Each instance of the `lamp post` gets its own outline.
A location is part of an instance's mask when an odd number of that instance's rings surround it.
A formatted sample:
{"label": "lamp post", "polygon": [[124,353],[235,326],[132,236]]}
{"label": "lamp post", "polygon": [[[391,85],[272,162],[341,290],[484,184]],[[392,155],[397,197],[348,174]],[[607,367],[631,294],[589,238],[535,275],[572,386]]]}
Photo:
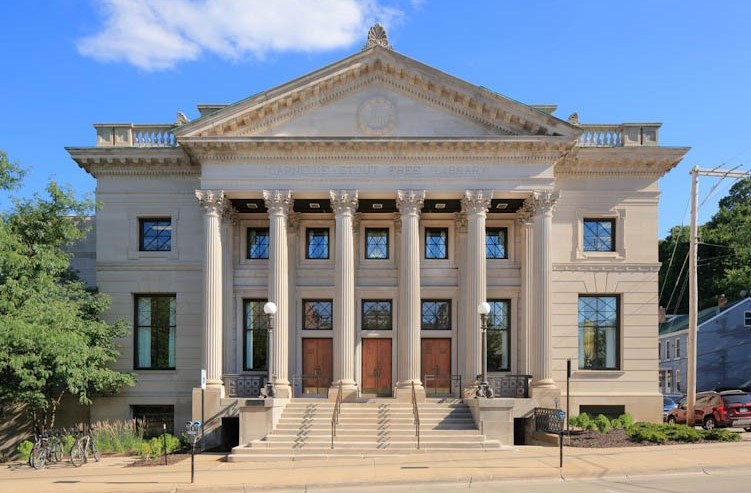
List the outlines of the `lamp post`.
{"label": "lamp post", "polygon": [[478,380],[476,394],[478,397],[493,398],[493,393],[487,381],[487,327],[488,315],[492,309],[487,302],[483,302],[478,305],[477,310],[480,316],[482,337],[482,372]]}
{"label": "lamp post", "polygon": [[267,356],[269,372],[269,377],[266,386],[266,395],[269,397],[274,397],[275,393],[274,384],[274,375],[272,374],[273,338],[273,333],[274,317],[277,312],[277,307],[275,303],[269,300],[263,307],[264,312],[267,317],[268,337],[268,356]]}

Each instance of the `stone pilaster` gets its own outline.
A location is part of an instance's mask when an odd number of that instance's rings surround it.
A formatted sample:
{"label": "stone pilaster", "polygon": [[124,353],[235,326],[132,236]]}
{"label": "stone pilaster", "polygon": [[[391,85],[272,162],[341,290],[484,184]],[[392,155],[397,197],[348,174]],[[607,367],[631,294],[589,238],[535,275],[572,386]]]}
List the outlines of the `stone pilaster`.
{"label": "stone pilaster", "polygon": [[411,399],[411,391],[413,382],[420,398],[424,398],[425,392],[420,378],[421,362],[421,314],[419,220],[425,197],[425,191],[406,191],[398,190],[397,195],[397,207],[401,214],[401,238],[399,272],[399,291],[397,339],[398,343],[398,360],[396,398],[401,399]]}
{"label": "stone pilaster", "polygon": [[356,323],[355,308],[355,258],[353,226],[355,212],[358,204],[357,192],[344,190],[330,191],[331,205],[335,215],[336,229],[335,265],[334,332],[334,342],[333,380],[329,395],[332,399],[336,397],[339,385],[341,385],[343,398],[352,398],[357,396],[356,382],[354,378],[355,366],[354,360]]}
{"label": "stone pilaster", "polygon": [[222,397],[224,392],[222,378],[222,359],[223,303],[221,217],[224,207],[224,196],[223,191],[210,190],[196,190],[195,194],[204,212],[204,263],[202,352],[202,366],[207,372],[207,388],[217,388]]}
{"label": "stone pilaster", "polygon": [[537,330],[532,331],[536,335],[531,352],[538,353],[534,361],[532,387],[555,388],[551,370],[551,319],[552,261],[550,244],[552,240],[552,216],[559,194],[552,192],[533,192],[532,201],[534,208],[534,275],[535,281],[534,294]]}
{"label": "stone pilaster", "polygon": [[274,383],[277,398],[288,398],[292,396],[291,388],[288,374],[289,330],[289,314],[290,310],[289,301],[287,227],[287,219],[292,207],[293,202],[290,190],[264,190],[263,194],[269,217],[269,234],[270,238],[269,253],[269,275],[268,300],[274,302],[277,306],[277,312],[274,318],[273,334],[270,351],[271,359],[270,377]]}
{"label": "stone pilaster", "polygon": [[233,287],[233,278],[234,274],[233,261],[234,230],[237,224],[237,212],[228,201],[225,201],[221,226],[223,301],[223,373],[237,373],[241,365],[238,365],[237,348],[241,346],[241,342],[237,340],[239,332],[235,327],[233,322],[235,301]]}
{"label": "stone pilaster", "polygon": [[485,228],[487,213],[494,192],[486,190],[467,190],[462,201],[462,211],[467,221],[467,243],[465,269],[466,282],[464,295],[466,310],[464,328],[464,337],[466,341],[465,356],[465,380],[468,384],[474,381],[475,377],[482,372],[483,365],[481,349],[482,341],[480,319],[477,309],[479,304],[486,301],[487,295],[487,277]]}
{"label": "stone pilaster", "polygon": [[533,227],[532,218],[534,210],[531,199],[527,199],[518,213],[517,220],[519,227],[521,239],[521,295],[520,299],[521,305],[522,322],[518,335],[519,357],[519,374],[531,374],[533,367],[531,363],[532,352],[531,350],[532,344],[531,340],[532,332],[535,328],[535,312],[533,308],[534,280],[533,262],[534,258],[533,235]]}

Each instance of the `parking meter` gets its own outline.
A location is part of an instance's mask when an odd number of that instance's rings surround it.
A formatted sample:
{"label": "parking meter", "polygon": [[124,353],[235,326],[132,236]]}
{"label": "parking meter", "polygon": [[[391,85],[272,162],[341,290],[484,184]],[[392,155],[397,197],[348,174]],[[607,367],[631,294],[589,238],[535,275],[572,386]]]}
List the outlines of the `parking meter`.
{"label": "parking meter", "polygon": [[196,420],[186,422],[186,432],[188,436],[190,442],[191,448],[191,483],[195,482],[194,481],[194,466],[195,446],[199,438],[199,432],[201,429],[202,425],[201,421]]}

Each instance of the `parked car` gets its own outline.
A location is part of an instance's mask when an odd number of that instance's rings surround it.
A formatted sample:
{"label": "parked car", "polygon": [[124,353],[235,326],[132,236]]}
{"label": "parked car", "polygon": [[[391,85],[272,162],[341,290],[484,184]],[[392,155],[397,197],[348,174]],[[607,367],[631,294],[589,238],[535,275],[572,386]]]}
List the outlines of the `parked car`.
{"label": "parked car", "polygon": [[[694,409],[694,423],[702,425],[705,429],[710,430],[716,427],[742,427],[747,431],[751,431],[751,395],[740,390],[729,390],[720,392],[709,391],[697,393]],[[680,402],[677,408],[669,412],[666,418],[667,423],[673,423],[686,424],[687,405],[685,399]]]}
{"label": "parked car", "polygon": [[663,396],[663,420],[665,420],[670,412],[678,407],[677,403],[671,398],[667,396]]}

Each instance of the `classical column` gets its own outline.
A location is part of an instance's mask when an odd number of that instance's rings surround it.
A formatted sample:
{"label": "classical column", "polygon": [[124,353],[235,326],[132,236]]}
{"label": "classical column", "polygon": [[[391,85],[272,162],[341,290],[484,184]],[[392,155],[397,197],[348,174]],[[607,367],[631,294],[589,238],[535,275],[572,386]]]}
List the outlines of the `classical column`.
{"label": "classical column", "polygon": [[487,190],[467,190],[462,201],[462,213],[467,217],[467,243],[465,271],[466,278],[464,298],[466,302],[465,338],[467,342],[464,357],[467,358],[465,366],[471,373],[465,376],[470,384],[482,370],[481,334],[480,319],[477,310],[479,304],[486,301],[487,291],[485,224],[493,193]]}
{"label": "classical column", "polygon": [[425,191],[406,191],[398,190],[397,195],[397,207],[401,214],[401,240],[399,270],[399,291],[397,339],[398,343],[398,360],[396,398],[401,399],[410,399],[413,382],[422,399],[424,396],[424,389],[420,378],[421,362],[421,317],[420,272],[419,219],[425,196]]}
{"label": "classical column", "polygon": [[357,191],[337,190],[330,192],[332,210],[335,214],[336,230],[335,263],[334,334],[334,340],[333,383],[328,395],[335,399],[340,384],[342,388],[342,394],[344,398],[356,396],[357,390],[354,375],[355,365],[354,361],[355,349],[355,262],[353,226],[353,219],[358,204]]}
{"label": "classical column", "polygon": [[535,283],[534,296],[536,311],[536,335],[532,351],[537,353],[533,374],[532,387],[555,387],[551,370],[551,305],[552,263],[550,242],[552,241],[552,221],[553,211],[559,194],[555,192],[543,191],[545,192],[534,192],[532,198],[535,210],[534,221],[534,271]]}
{"label": "classical column", "polygon": [[203,303],[202,366],[207,372],[207,388],[218,388],[223,396],[222,369],[222,358],[223,304],[221,218],[224,206],[224,196],[223,191],[209,190],[196,190],[195,194],[204,212],[204,266]]}
{"label": "classical column", "polygon": [[274,302],[278,308],[274,321],[272,344],[270,349],[272,366],[270,370],[270,376],[275,388],[275,396],[279,398],[291,398],[291,389],[288,376],[289,314],[288,256],[287,237],[287,217],[292,208],[293,201],[289,190],[264,190],[263,194],[269,217],[269,267],[268,300]]}
{"label": "classical column", "polygon": [[532,228],[532,218],[534,210],[531,199],[527,199],[518,213],[517,222],[519,226],[521,239],[521,298],[521,310],[523,322],[518,332],[519,362],[519,374],[529,374],[534,370],[531,362],[532,332],[535,328],[533,303],[534,289],[533,262],[534,256]]}

